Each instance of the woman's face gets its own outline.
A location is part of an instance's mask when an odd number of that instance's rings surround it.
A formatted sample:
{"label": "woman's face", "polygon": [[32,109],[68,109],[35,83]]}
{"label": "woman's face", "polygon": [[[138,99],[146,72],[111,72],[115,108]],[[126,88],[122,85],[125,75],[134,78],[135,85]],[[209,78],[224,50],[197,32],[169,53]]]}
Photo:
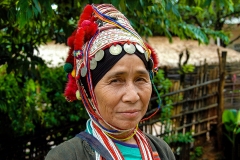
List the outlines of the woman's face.
{"label": "woman's face", "polygon": [[[146,112],[149,102],[152,91],[152,87],[148,71],[146,69],[144,64],[140,58],[133,54],[133,55],[126,54],[112,67],[96,85],[94,90],[100,113],[103,119],[110,124],[120,129],[127,129],[134,128],[139,122],[142,118]],[[99,122],[107,128],[112,129],[106,125],[102,122]]]}

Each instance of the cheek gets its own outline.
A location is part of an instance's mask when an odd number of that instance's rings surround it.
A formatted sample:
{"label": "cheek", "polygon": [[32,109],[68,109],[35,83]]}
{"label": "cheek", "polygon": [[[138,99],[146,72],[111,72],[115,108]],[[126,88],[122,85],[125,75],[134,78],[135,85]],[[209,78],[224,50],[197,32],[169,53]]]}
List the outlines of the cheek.
{"label": "cheek", "polygon": [[99,110],[101,113],[106,114],[106,112],[112,112],[112,105],[113,107],[116,99],[116,95],[115,97],[114,91],[113,93],[112,90],[104,88],[100,89],[101,92],[95,92],[95,94]]}
{"label": "cheek", "polygon": [[151,85],[147,85],[143,88],[142,89],[141,95],[142,97],[143,103],[148,106],[148,104],[149,104],[152,93],[152,86]]}

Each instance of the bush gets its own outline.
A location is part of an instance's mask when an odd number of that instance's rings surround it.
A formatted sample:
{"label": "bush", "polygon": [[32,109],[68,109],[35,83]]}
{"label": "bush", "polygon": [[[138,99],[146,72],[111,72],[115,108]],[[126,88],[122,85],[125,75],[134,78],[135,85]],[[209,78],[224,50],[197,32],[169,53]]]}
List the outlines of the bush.
{"label": "bush", "polygon": [[31,79],[26,76],[18,74],[17,76],[13,71],[9,74],[6,73],[7,65],[2,65],[0,68],[0,108],[1,126],[8,124],[8,130],[0,130],[0,135],[8,135],[10,132],[12,136],[19,136],[34,133],[37,127],[44,129],[50,128],[66,124],[70,122],[74,122],[78,121],[82,118],[87,118],[87,114],[80,101],[72,103],[67,102],[64,97],[63,94],[67,78],[62,66],[60,67],[50,68],[46,66],[38,66],[39,74],[41,72],[40,79]]}

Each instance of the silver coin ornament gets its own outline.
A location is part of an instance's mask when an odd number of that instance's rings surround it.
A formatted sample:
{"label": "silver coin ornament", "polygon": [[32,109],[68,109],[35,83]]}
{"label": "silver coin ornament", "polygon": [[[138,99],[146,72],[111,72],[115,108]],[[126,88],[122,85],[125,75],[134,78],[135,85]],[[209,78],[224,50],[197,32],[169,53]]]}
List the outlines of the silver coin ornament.
{"label": "silver coin ornament", "polygon": [[145,57],[148,62],[148,53],[146,52],[144,52]]}
{"label": "silver coin ornament", "polygon": [[98,61],[102,60],[102,59],[104,56],[104,51],[102,50],[98,50],[100,51],[96,52],[95,56],[95,60]]}
{"label": "silver coin ornament", "polygon": [[109,50],[109,52],[113,55],[119,55],[122,51],[122,47],[121,46],[117,44],[116,46],[112,45]]}
{"label": "silver coin ornament", "polygon": [[137,44],[135,44],[136,47],[139,52],[144,54],[145,51],[141,45]]}
{"label": "silver coin ornament", "polygon": [[133,44],[129,44],[125,43],[123,47],[125,51],[129,54],[131,54],[135,53],[136,49],[136,48]]}
{"label": "silver coin ornament", "polygon": [[81,76],[84,77],[86,76],[87,72],[87,68],[84,66],[81,70]]}
{"label": "silver coin ornament", "polygon": [[97,62],[94,57],[90,62],[90,69],[93,70],[97,67]]}

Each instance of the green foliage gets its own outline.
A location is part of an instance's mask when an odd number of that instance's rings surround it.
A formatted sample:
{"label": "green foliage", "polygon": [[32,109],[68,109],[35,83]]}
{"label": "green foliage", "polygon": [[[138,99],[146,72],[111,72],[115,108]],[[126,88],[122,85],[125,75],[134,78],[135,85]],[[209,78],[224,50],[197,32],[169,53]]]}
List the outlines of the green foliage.
{"label": "green foliage", "polygon": [[[157,87],[157,89],[159,92],[160,97],[169,92],[170,87],[172,86],[172,82],[168,79],[164,77],[164,71],[160,69],[154,77],[153,81],[154,83]],[[161,104],[162,102],[161,111],[161,117],[160,119],[163,124],[165,124],[166,128],[165,129],[169,130],[170,124],[171,123],[170,120],[172,114],[171,113],[172,107],[173,109],[172,102],[172,101],[170,97],[167,96],[163,98]],[[159,103],[158,100],[157,102]]]}
{"label": "green foliage", "polygon": [[194,65],[190,64],[186,64],[180,67],[182,68],[178,71],[179,74],[183,74],[192,73],[194,71],[195,67]]}
{"label": "green foliage", "polygon": [[189,132],[188,132],[184,134],[183,133],[179,133],[165,136],[164,137],[163,139],[169,144],[174,143],[190,143],[194,141],[194,140],[191,133]]}
{"label": "green foliage", "polygon": [[224,110],[222,117],[222,121],[227,132],[227,133],[224,134],[227,136],[227,137],[231,142],[233,145],[235,142],[235,138],[237,134],[240,134],[240,110],[238,111],[234,109],[226,109],[228,110]]}
{"label": "green foliage", "polygon": [[182,133],[175,133],[177,134],[166,133],[163,138],[166,142],[167,143],[171,145],[172,147],[173,145],[175,149],[174,150],[174,154],[179,155],[183,152],[183,147],[187,145],[188,145],[194,141],[194,140],[191,133],[189,132],[188,132],[184,134]]}
{"label": "green foliage", "polygon": [[231,159],[234,160],[235,158],[235,154],[237,151],[237,147],[235,147],[236,139],[236,137],[239,133],[240,135],[240,110],[237,111],[236,109],[225,109],[222,115],[222,121],[225,129],[224,134],[228,139],[231,142],[232,146],[228,146],[226,147],[231,147]]}
{"label": "green foliage", "polygon": [[73,103],[68,103],[65,99],[62,93],[63,93],[66,81],[66,76],[63,71],[62,67],[53,68],[49,68],[45,66],[38,66],[39,72],[41,72],[41,81],[35,81],[27,77],[23,81],[21,75],[14,75],[14,71],[7,74],[6,69],[7,65],[2,65],[0,68],[0,113],[9,118],[10,120],[10,124],[12,129],[16,135],[20,135],[32,133],[34,132],[36,126],[41,126],[41,128],[50,128],[66,124],[69,122],[80,121],[78,120],[82,118],[86,119],[87,115],[83,106],[81,102]]}
{"label": "green foliage", "polygon": [[195,147],[193,152],[190,153],[190,160],[195,160],[200,159],[203,154],[203,150],[202,146],[197,146],[199,147]]}
{"label": "green foliage", "polygon": [[160,95],[161,96],[169,92],[170,87],[171,89],[172,83],[169,79],[165,78],[164,71],[160,69],[159,69],[155,76],[154,77],[153,82],[154,80],[154,84],[156,84]]}

